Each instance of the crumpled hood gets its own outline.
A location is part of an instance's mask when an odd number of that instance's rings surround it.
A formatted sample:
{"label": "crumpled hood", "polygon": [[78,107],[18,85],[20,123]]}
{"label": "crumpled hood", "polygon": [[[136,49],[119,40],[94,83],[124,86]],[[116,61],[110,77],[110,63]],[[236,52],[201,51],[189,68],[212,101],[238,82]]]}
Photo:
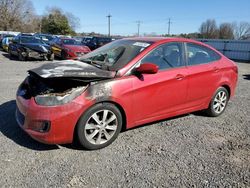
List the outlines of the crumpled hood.
{"label": "crumpled hood", "polygon": [[71,60],[64,60],[66,61],[61,61],[45,64],[38,68],[32,69],[27,72],[32,73],[33,73],[43,78],[57,78],[61,77],[70,78],[77,78],[91,81],[104,79],[113,78],[115,77],[116,72],[103,70],[98,68],[94,66],[83,62]]}
{"label": "crumpled hood", "polygon": [[42,52],[47,53],[49,48],[49,46],[45,44],[30,43],[26,43],[28,44],[22,44],[22,46],[23,46],[30,49],[38,52]]}

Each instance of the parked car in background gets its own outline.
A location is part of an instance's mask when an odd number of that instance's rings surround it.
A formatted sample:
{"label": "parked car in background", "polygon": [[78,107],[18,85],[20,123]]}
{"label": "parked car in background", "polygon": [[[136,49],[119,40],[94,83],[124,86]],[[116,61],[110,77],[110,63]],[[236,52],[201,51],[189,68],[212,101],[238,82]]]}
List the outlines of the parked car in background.
{"label": "parked car in background", "polygon": [[0,47],[2,47],[2,42],[5,37],[14,37],[16,35],[10,34],[0,34]]}
{"label": "parked car in background", "polygon": [[112,38],[108,37],[85,37],[82,42],[83,44],[87,46],[92,50],[94,50],[112,41]]}
{"label": "parked car in background", "polygon": [[229,99],[234,96],[237,83],[238,69],[235,63],[216,50],[209,46],[193,40],[178,38],[144,38],[123,39],[115,41],[87,54],[79,61],[63,61],[56,63],[50,63],[29,71],[29,75],[17,90],[17,104],[16,119],[19,124],[27,133],[40,142],[54,144],[71,143],[75,137],[86,149],[98,149],[109,145],[115,140],[122,128],[127,129],[152,122],[179,115],[196,111],[205,110],[208,115],[214,117],[221,115],[226,109]]}
{"label": "parked car in background", "polygon": [[20,36],[20,35],[13,38],[12,43],[9,44],[9,48],[8,50],[10,58],[13,56],[17,56],[20,61],[23,61],[27,59],[33,58],[37,59],[54,60],[54,55],[52,51],[50,50],[50,46],[43,42],[42,40],[32,36]]}
{"label": "parked car in background", "polygon": [[72,38],[81,43],[83,41],[84,37],[82,36],[76,36]]}
{"label": "parked car in background", "polygon": [[58,37],[51,41],[51,49],[52,51],[55,55],[56,56],[62,59],[75,59],[80,57],[90,52],[91,50],[86,46],[80,42],[72,38],[58,38]]}
{"label": "parked car in background", "polygon": [[2,43],[2,47],[4,51],[8,52],[9,43],[11,43],[13,39],[14,36],[10,36],[3,38]]}
{"label": "parked car in background", "polygon": [[36,33],[35,35],[34,33],[34,37],[40,38],[42,40],[47,44],[50,45],[52,40],[55,38],[53,35],[47,34]]}

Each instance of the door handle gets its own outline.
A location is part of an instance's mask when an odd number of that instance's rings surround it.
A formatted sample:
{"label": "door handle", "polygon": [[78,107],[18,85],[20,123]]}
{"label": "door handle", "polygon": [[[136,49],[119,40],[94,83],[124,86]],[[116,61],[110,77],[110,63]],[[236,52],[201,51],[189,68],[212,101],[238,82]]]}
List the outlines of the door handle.
{"label": "door handle", "polygon": [[177,74],[175,78],[178,80],[182,80],[184,77],[185,76],[181,74]]}
{"label": "door handle", "polygon": [[213,71],[215,72],[219,72],[220,69],[217,67],[213,67]]}

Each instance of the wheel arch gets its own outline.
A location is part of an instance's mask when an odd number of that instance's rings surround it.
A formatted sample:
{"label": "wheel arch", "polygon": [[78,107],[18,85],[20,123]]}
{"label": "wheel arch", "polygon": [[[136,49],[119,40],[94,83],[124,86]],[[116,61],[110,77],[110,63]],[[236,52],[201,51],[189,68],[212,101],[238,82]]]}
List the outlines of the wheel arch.
{"label": "wheel arch", "polygon": [[[127,126],[127,117],[125,111],[122,106],[118,103],[114,101],[109,100],[105,100],[103,101],[102,101],[95,103],[88,107],[89,108],[85,110],[87,110],[95,105],[103,103],[109,103],[114,105],[118,108],[121,113],[122,117],[122,131],[126,130]],[[73,140],[75,140],[77,132],[77,124],[76,122],[73,133]],[[80,119],[81,117],[81,115],[77,121],[78,122]]]}
{"label": "wheel arch", "polygon": [[220,86],[223,87],[228,91],[229,97],[230,99],[231,95],[231,89],[229,85],[228,84],[224,84]]}

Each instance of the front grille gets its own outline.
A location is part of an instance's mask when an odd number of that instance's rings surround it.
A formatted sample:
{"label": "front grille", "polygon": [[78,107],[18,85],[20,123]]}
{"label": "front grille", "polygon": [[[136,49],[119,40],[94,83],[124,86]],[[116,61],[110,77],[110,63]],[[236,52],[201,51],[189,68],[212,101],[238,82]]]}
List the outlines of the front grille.
{"label": "front grille", "polygon": [[19,125],[23,126],[25,121],[25,116],[20,112],[18,108],[16,108],[16,119],[19,124]]}

